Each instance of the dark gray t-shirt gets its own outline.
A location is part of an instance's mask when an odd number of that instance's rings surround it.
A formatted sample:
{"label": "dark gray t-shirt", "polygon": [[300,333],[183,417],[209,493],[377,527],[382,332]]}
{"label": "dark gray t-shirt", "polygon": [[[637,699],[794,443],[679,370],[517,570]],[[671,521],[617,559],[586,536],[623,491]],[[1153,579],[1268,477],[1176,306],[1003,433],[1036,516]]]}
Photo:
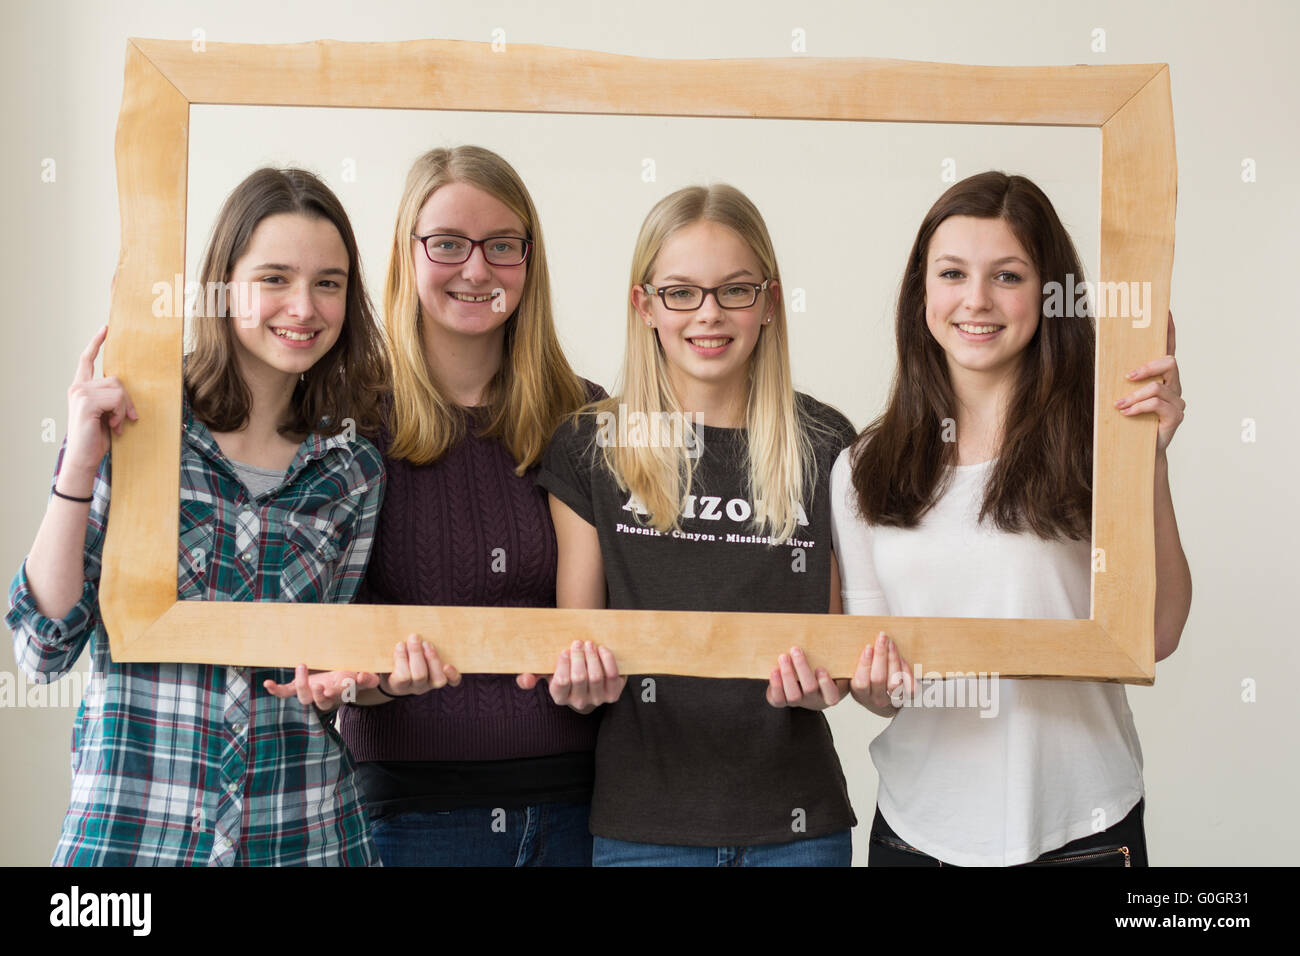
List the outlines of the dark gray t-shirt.
{"label": "dark gray t-shirt", "polygon": [[[590,827],[597,836],[635,842],[706,846],[737,846],[784,842],[842,831],[856,824],[827,722],[822,713],[800,708],[773,708],[765,701],[766,681],[632,674],[620,699],[602,709]],[[596,528],[603,560],[610,608],[627,609],[825,613],[829,612],[831,546],[829,476],[836,457],[856,436],[850,422],[836,410],[800,393],[797,397],[801,413],[823,425],[813,433],[818,473],[801,506],[807,523],[798,525],[791,542],[769,547],[748,518],[754,506],[744,471],[745,430],[701,427],[702,447],[679,535],[651,533],[600,458],[594,415],[561,425],[551,442],[536,481]],[[653,700],[642,690],[645,676],[654,676]]]}

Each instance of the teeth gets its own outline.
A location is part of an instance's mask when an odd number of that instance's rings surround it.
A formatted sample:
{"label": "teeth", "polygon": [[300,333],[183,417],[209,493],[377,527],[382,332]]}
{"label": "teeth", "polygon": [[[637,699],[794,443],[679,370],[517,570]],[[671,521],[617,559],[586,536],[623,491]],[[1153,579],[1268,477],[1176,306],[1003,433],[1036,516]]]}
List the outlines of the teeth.
{"label": "teeth", "polygon": [[970,334],[984,334],[993,332],[998,330],[1001,326],[981,326],[966,324],[958,324],[958,328]]}
{"label": "teeth", "polygon": [[731,340],[728,338],[713,338],[709,339],[701,338],[695,338],[691,340],[696,346],[703,348],[715,348],[724,345]]}
{"label": "teeth", "polygon": [[315,337],[316,332],[302,333],[297,333],[282,329],[275,329],[274,331],[277,336],[294,341],[307,341]]}
{"label": "teeth", "polygon": [[455,292],[448,293],[454,298],[460,301],[475,303],[489,301],[495,297],[491,294],[485,294],[476,296]]}

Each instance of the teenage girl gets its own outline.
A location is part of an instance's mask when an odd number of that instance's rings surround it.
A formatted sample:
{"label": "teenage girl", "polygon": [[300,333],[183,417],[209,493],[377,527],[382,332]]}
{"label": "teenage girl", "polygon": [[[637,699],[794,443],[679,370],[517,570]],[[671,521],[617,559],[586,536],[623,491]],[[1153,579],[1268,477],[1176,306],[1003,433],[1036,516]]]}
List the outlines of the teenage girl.
{"label": "teenage girl", "polygon": [[[549,492],[560,548],[557,596],[560,607],[825,613],[839,606],[839,585],[830,546],[829,467],[855,434],[843,414],[792,388],[780,277],[767,228],[754,205],[734,187],[717,185],[683,189],[658,202],[643,223],[633,256],[622,391],[560,427],[546,455],[539,482]],[[645,675],[625,678],[608,648],[577,644],[562,653],[548,682],[553,698],[583,713],[604,704],[597,747],[591,823],[595,865],[848,865],[855,820],[825,717],[813,709],[769,707],[762,682]],[[656,435],[645,433],[639,414],[667,426]]]}
{"label": "teenage girl", "polygon": [[[908,261],[897,310],[898,371],[886,410],[836,462],[832,475],[833,518],[846,614],[1077,619],[1089,617],[1095,328],[1092,317],[1051,309],[1047,283],[1081,282],[1082,272],[1073,244],[1046,196],[1026,178],[988,171],[952,186],[924,217]],[[924,700],[893,643],[883,634],[863,654],[852,689],[859,702],[892,721],[870,746],[880,780],[869,865],[1146,864],[1141,749],[1122,683],[1000,679],[996,713],[973,707],[899,706]],[[1145,383],[1116,404],[1118,415],[1158,415],[1155,477],[1156,661],[1174,652],[1190,608],[1191,584],[1171,502],[1166,449],[1184,415],[1171,316],[1167,355],[1132,370],[1127,378]]]}
{"label": "teenage girl", "polygon": [[[556,572],[555,536],[545,496],[532,481],[547,441],[561,419],[604,391],[574,374],[560,348],[552,312],[546,252],[536,208],[519,175],[501,156],[477,146],[428,151],[412,166],[398,211],[384,308],[394,377],[379,441],[390,480],[362,601],[385,604],[554,607]],[[510,675],[460,675],[429,642],[414,635],[396,646],[393,672],[340,711],[340,731],[357,761],[373,837],[385,865],[590,865],[589,809],[596,721],[553,703],[543,688],[521,690]]]}
{"label": "teenage girl", "polygon": [[[11,584],[9,616],[18,664],[35,680],[52,681],[67,673],[89,643],[93,675],[74,727],[72,797],[54,857],[55,865],[312,865],[376,863],[350,759],[320,713],[296,700],[267,698],[257,690],[264,680],[288,681],[293,671],[189,664],[114,663],[99,614],[97,590],[110,503],[111,436],[139,417],[121,381],[94,377],[94,362],[108,330],[103,327],[82,354],[69,393],[68,433],[57,464],[45,516],[29,554]],[[376,399],[386,377],[382,344],[362,283],[357,248],[347,217],[335,195],[315,176],[299,170],[260,169],[236,186],[218,216],[199,277],[203,289],[225,284],[234,291],[221,314],[196,319],[195,348],[184,365],[177,598],[191,600],[349,602],[362,579],[384,486],[383,463],[371,443],[344,430],[349,419],[360,433],[377,424]]]}

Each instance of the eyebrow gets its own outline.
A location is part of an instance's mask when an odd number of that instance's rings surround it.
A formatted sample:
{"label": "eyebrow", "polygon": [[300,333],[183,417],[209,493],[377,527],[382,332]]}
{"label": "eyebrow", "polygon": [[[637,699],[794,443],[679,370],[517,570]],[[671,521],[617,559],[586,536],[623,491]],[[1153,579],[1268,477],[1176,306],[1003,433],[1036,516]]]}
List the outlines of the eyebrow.
{"label": "eyebrow", "polygon": [[[264,263],[253,267],[253,271],[271,270],[297,273],[297,268],[290,265],[277,263]],[[318,271],[317,275],[338,275],[347,276],[347,270],[340,268],[329,268]]]}
{"label": "eyebrow", "polygon": [[[754,274],[747,269],[743,269],[732,273],[720,280],[723,283],[742,276],[748,275],[752,276]],[[690,283],[690,277],[675,274],[664,277],[663,281],[665,282],[673,280]]]}
{"label": "eyebrow", "polygon": [[[513,227],[490,228],[485,238],[499,236],[525,237],[524,231]],[[419,230],[417,234],[426,235],[450,234],[464,236],[463,232],[456,227],[444,226],[433,226],[426,232]]]}
{"label": "eyebrow", "polygon": [[[994,266],[1008,262],[1018,262],[1029,268],[1030,264],[1018,256],[1008,256],[993,261],[990,265]],[[966,261],[958,256],[951,254],[945,254],[935,258],[932,262],[949,261],[962,265],[966,265]]]}

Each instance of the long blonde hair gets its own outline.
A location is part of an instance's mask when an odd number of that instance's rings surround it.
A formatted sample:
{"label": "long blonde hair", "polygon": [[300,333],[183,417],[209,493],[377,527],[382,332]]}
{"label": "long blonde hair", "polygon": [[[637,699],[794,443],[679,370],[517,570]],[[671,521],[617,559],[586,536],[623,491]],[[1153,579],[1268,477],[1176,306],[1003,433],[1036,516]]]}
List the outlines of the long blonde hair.
{"label": "long blonde hair", "polygon": [[[816,485],[816,463],[811,434],[819,425],[798,412],[789,360],[787,323],[783,302],[778,295],[771,322],[762,326],[749,362],[746,426],[748,491],[753,497],[755,530],[781,540],[795,532],[803,491]],[[775,254],[765,223],[756,207],[740,190],[725,184],[682,188],[658,202],[644,220],[634,250],[630,279],[633,287],[650,281],[660,249],[677,231],[696,222],[709,221],[729,227],[751,247],[769,281],[781,282]],[[630,491],[649,514],[649,524],[661,532],[679,528],[684,497],[690,494],[694,465],[685,442],[639,443],[640,447],[611,442],[603,445],[604,462],[624,490]],[[656,331],[643,323],[629,296],[626,351],[617,395],[590,407],[590,411],[616,413],[620,404],[657,422],[663,414],[683,411],[673,389]]]}
{"label": "long blonde hair", "polygon": [[586,390],[563,354],[555,329],[545,248],[535,206],[519,175],[500,155],[478,146],[433,149],[418,158],[409,172],[397,216],[385,290],[385,322],[393,372],[392,441],[388,454],[420,465],[435,461],[464,436],[465,420],[458,406],[440,390],[428,367],[423,344],[421,308],[416,283],[412,236],[418,214],[432,193],[446,184],[459,182],[474,186],[503,203],[523,222],[527,238],[533,240],[520,303],[506,322],[503,363],[484,393],[490,416],[482,435],[499,439],[517,463],[517,475],[539,461],[553,432],[566,415],[586,402]]}

